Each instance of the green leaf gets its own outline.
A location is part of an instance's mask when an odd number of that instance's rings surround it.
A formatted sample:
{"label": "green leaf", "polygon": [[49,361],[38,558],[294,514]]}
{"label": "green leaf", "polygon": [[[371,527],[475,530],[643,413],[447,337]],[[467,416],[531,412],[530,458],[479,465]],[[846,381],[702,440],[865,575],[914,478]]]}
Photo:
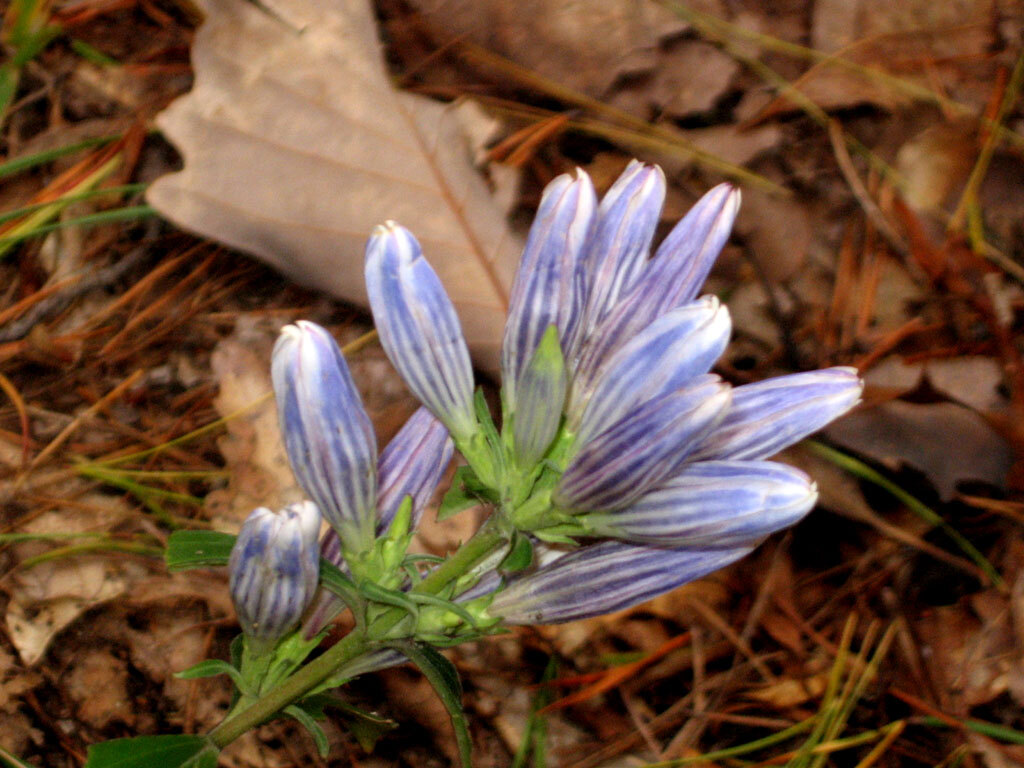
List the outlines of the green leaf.
{"label": "green leaf", "polygon": [[169,538],[165,555],[166,566],[170,572],[198,568],[226,566],[236,537],[232,535],[214,531],[184,530],[173,532]]}
{"label": "green leaf", "polygon": [[290,705],[283,710],[285,714],[289,715],[302,725],[310,734],[314,740],[318,753],[321,758],[326,758],[329,753],[329,742],[323,730],[311,714],[298,705]]}
{"label": "green leaf", "polygon": [[358,625],[361,626],[365,624],[365,603],[351,578],[328,560],[321,558],[319,576],[320,584],[343,601],[352,613]]}
{"label": "green leaf", "polygon": [[462,511],[487,503],[492,503],[496,501],[491,490],[481,482],[471,467],[463,465],[457,468],[450,487],[446,493],[438,510],[437,517],[438,521],[442,521]]}
{"label": "green leaf", "polygon": [[418,620],[419,607],[407,594],[396,590],[387,589],[369,581],[364,581],[359,584],[360,593],[369,600],[405,610],[414,620]]}
{"label": "green leaf", "polygon": [[494,422],[482,388],[478,388],[475,393],[474,400],[474,406],[476,414],[484,435],[486,439],[493,449],[500,450],[501,443],[497,428]]}
{"label": "green leaf", "polygon": [[225,674],[229,676],[238,687],[243,687],[243,680],[240,671],[227,662],[217,659],[210,659],[201,662],[183,671],[176,673],[175,677],[186,680],[204,678]]}
{"label": "green leaf", "polygon": [[418,667],[430,683],[448,711],[454,731],[463,768],[471,768],[471,757],[472,747],[465,715],[462,704],[462,687],[456,669],[451,662],[432,647],[408,641],[391,644],[393,648],[407,656],[414,665]]}
{"label": "green leaf", "polygon": [[88,748],[88,757],[85,768],[215,768],[219,751],[204,735],[168,735],[146,736],[113,740],[92,745]]}
{"label": "green leaf", "polygon": [[527,568],[533,563],[533,546],[530,538],[521,532],[516,530],[508,553],[498,566],[500,572],[517,572]]}

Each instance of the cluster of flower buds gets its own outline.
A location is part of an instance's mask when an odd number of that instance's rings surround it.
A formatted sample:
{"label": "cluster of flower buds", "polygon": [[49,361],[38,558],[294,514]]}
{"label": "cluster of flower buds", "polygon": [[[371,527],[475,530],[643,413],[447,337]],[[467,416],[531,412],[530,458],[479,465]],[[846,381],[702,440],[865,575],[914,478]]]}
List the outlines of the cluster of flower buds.
{"label": "cluster of flower buds", "polygon": [[385,352],[422,402],[449,429],[501,516],[539,542],[572,547],[523,572],[510,575],[495,593],[487,611],[511,624],[567,621],[624,608],[715,570],[745,555],[766,536],[799,520],[816,503],[816,487],[803,472],[764,460],[827,424],[857,403],[863,386],[852,368],[830,368],[733,388],[708,371],[725,349],[732,329],[728,311],[715,297],[696,298],[709,270],[728,237],[740,203],[739,192],[724,183],[708,192],[648,257],[666,191],[662,170],[633,161],[599,204],[590,180],[584,172],[557,177],[545,190],[512,291],[502,353],[503,438],[486,444],[473,405],[473,382],[465,343],[452,305],[412,234],[394,223],[375,229],[367,247],[366,276],[371,306]]}
{"label": "cluster of flower buds", "polygon": [[[393,563],[374,562],[374,557],[401,561],[407,536],[417,523],[452,456],[453,446],[447,430],[426,408],[416,412],[377,458],[376,437],[339,347],[326,329],[302,320],[284,328],[273,350],[272,375],[284,443],[296,478],[312,501],[287,508],[280,516],[259,508],[246,520],[231,558],[231,593],[243,628],[249,638],[274,641],[293,630],[305,613],[304,636],[313,638],[344,605],[329,592],[315,600],[320,556],[350,572],[397,570]],[[381,547],[404,503],[408,505],[392,550]],[[318,547],[321,513],[330,526]]]}

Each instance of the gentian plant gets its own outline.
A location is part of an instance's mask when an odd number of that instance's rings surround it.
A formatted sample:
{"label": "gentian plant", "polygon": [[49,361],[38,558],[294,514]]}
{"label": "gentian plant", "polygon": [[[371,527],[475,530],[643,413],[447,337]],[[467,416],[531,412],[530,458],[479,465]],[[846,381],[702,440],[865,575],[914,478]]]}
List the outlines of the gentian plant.
{"label": "gentian plant", "polygon": [[[284,328],[273,353],[272,372],[284,441],[296,478],[311,500],[280,511],[256,509],[237,538],[205,532],[175,533],[167,550],[170,568],[205,567],[229,562],[230,588],[242,628],[231,662],[211,660],[181,674],[186,678],[228,673],[238,690],[227,718],[206,736],[159,736],[108,742],[92,748],[89,765],[214,766],[219,750],[248,730],[277,716],[293,717],[309,729],[323,752],[327,742],[318,723],[331,706],[346,707],[332,692],[356,675],[409,660],[435,685],[451,715],[464,765],[471,757],[455,668],[436,650],[520,624],[564,622],[628,608],[742,558],[769,534],[798,522],[816,503],[816,487],[802,471],[766,459],[822,427],[857,404],[863,386],[854,370],[834,367],[733,388],[710,371],[728,343],[732,325],[725,305],[697,293],[729,234],[740,203],[740,192],[724,183],[707,193],[649,256],[666,189],[661,169],[633,161],[599,204],[590,180],[582,171],[556,178],[545,191],[513,286],[501,357],[500,419],[496,420],[474,382],[469,354],[454,307],[412,233],[392,221],[374,229],[366,248],[366,286],[384,352],[423,405],[378,457],[374,433],[339,348],[326,330],[306,321]],[[464,458],[439,509],[440,519],[481,505],[490,512],[475,536],[442,559],[409,553],[410,539],[454,452]],[[350,610],[355,628],[327,649],[320,648],[335,614]],[[330,527],[317,544],[321,515]]]}

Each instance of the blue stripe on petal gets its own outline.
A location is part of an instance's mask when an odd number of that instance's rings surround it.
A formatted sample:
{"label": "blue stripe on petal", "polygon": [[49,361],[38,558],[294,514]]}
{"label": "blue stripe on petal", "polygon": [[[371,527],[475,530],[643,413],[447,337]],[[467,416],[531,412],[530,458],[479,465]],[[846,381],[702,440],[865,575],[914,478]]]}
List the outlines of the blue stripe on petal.
{"label": "blue stripe on petal", "polygon": [[665,195],[666,184],[664,174],[658,166],[649,166],[633,160],[604,196],[599,209],[597,225],[591,242],[587,248],[585,267],[588,283],[585,316],[585,333],[589,333],[617,302],[621,294],[633,285],[647,265],[649,249],[654,236]]}
{"label": "blue stripe on petal", "polygon": [[415,527],[449,464],[454,450],[452,441],[445,426],[425,408],[419,408],[385,448],[380,457],[378,472],[378,534],[385,533],[406,495],[412,497],[412,518],[411,529]]}
{"label": "blue stripe on petal", "polygon": [[662,314],[693,300],[704,281],[711,266],[727,240],[739,206],[739,191],[724,183],[709,191],[678,224],[661,246],[640,277],[586,339],[581,349],[577,373],[592,381],[596,370],[607,361],[617,348],[636,335]]}
{"label": "blue stripe on petal", "polygon": [[762,459],[774,455],[820,429],[849,410],[859,402],[864,385],[854,368],[836,367],[827,369],[778,377],[734,389],[732,405],[722,422],[704,441],[695,454],[694,459]]}
{"label": "blue stripe on petal", "polygon": [[242,629],[249,637],[262,641],[273,641],[279,639],[296,625],[315,594],[319,573],[319,556],[317,542],[321,514],[314,503],[307,501],[288,506],[278,514],[264,508],[256,509],[244,523],[232,550],[229,562],[229,588]]}
{"label": "blue stripe on petal", "polygon": [[299,483],[350,547],[357,549],[372,539],[376,516],[376,442],[373,429],[339,348],[327,331],[312,323],[302,321],[283,329],[273,351],[272,375],[283,439],[295,475]]}
{"label": "blue stripe on petal", "polygon": [[390,360],[414,393],[449,429],[459,439],[467,438],[475,431],[476,425],[473,407],[473,375],[468,351],[456,312],[437,275],[423,257],[419,244],[408,230],[393,223],[374,229],[366,249],[366,285],[372,312],[382,345]]}
{"label": "blue stripe on petal", "polygon": [[707,375],[692,385],[644,404],[602,433],[583,444],[566,469],[553,496],[555,503],[564,509],[582,511],[616,509],[629,504],[678,470],[692,450],[715,425],[724,413],[730,401],[730,389],[715,376]]}
{"label": "blue stripe on petal", "polygon": [[580,334],[584,299],[583,258],[596,218],[597,201],[590,178],[579,169],[575,181],[566,174],[557,178],[546,188],[531,230],[510,296],[510,306],[505,328],[502,353],[503,398],[510,411],[515,411],[516,390],[523,371],[530,361],[546,329],[551,325],[558,327],[560,344],[565,359],[570,362],[574,357]]}
{"label": "blue stripe on petal", "polygon": [[625,344],[596,372],[597,380],[592,382],[582,375],[576,379],[568,413],[571,424],[582,416],[578,436],[579,441],[585,441],[643,403],[684,386],[701,374],[707,373],[726,348],[732,328],[728,311],[715,297],[708,297],[673,310],[662,316]]}
{"label": "blue stripe on petal", "polygon": [[813,508],[818,495],[814,484],[802,471],[774,462],[733,461],[729,462],[700,462],[689,464],[667,481],[626,508],[617,511],[588,514],[584,519],[590,530],[597,534],[633,541],[670,546],[703,547],[729,547],[754,544],[773,532],[793,525]]}
{"label": "blue stripe on petal", "polygon": [[629,608],[717,570],[743,557],[751,551],[750,547],[715,549],[674,549],[615,542],[602,542],[578,549],[528,575],[512,579],[506,588],[498,593],[487,611],[492,615],[503,617],[507,624],[550,624],[577,620]]}

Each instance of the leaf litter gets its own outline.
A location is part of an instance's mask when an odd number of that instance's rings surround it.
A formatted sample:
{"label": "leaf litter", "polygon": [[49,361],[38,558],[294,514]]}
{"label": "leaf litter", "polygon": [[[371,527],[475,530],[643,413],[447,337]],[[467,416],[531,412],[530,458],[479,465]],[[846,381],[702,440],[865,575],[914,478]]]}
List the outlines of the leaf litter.
{"label": "leaf litter", "polygon": [[[484,67],[438,22],[452,3],[396,2],[363,3],[210,4],[186,60],[197,17],[174,1],[108,8],[90,0],[59,11],[68,33],[116,62],[97,64],[60,36],[25,71],[0,146],[24,170],[4,179],[3,210],[21,210],[95,146],[55,159],[33,154],[124,131],[197,84],[155,121],[181,157],[155,135],[119,155],[118,184],[152,181],[147,199],[182,229],[258,256],[317,293],[164,223],[154,230],[117,220],[32,234],[12,246],[4,262],[0,317],[25,329],[0,343],[5,400],[0,404],[5,640],[0,650],[0,744],[37,765],[75,763],[91,742],[132,732],[200,731],[217,722],[229,700],[220,680],[178,681],[172,674],[206,656],[225,657],[234,624],[222,573],[165,576],[157,552],[173,526],[233,528],[254,504],[277,504],[296,492],[279,447],[265,366],[278,327],[303,316],[328,325],[344,345],[369,331],[365,316],[326,297],[361,303],[361,242],[374,223],[394,216],[423,236],[471,331],[477,363],[493,371],[507,289],[527,217],[544,182],[578,164],[604,188],[632,154],[669,163],[668,225],[719,176],[692,147],[776,185],[776,194],[745,188],[744,219],[708,285],[731,306],[737,333],[720,372],[736,384],[821,364],[858,364],[869,380],[865,406],[825,437],[901,494],[805,449],[788,456],[819,480],[821,507],[800,526],[730,569],[629,612],[559,627],[538,627],[456,649],[481,766],[506,766],[521,752],[539,765],[588,766],[749,758],[794,764],[1007,765],[1019,758],[1022,691],[1022,436],[1020,236],[1020,112],[1012,79],[1021,16],[1013,3],[848,3],[802,0],[769,10],[753,3],[654,4],[581,52],[581,22],[621,17],[633,4],[602,2],[606,17],[538,0],[531,15],[497,0],[461,16],[466,38],[506,62]],[[355,682],[352,701],[403,723],[367,753],[347,731],[331,729],[332,764],[439,766],[453,755],[446,724],[418,696],[416,675],[399,670]],[[373,345],[352,352],[353,371],[383,444],[416,405]],[[312,745],[290,726],[270,724],[238,744],[225,764],[279,766],[317,761]],[[470,534],[474,520],[466,515],[423,531],[421,547],[438,553]],[[57,191],[56,224],[106,210]],[[1001,136],[976,189],[970,185],[989,135]],[[957,542],[954,533],[1002,578],[996,583]],[[76,292],[61,275],[100,275]],[[137,253],[122,271],[103,270]]]}

